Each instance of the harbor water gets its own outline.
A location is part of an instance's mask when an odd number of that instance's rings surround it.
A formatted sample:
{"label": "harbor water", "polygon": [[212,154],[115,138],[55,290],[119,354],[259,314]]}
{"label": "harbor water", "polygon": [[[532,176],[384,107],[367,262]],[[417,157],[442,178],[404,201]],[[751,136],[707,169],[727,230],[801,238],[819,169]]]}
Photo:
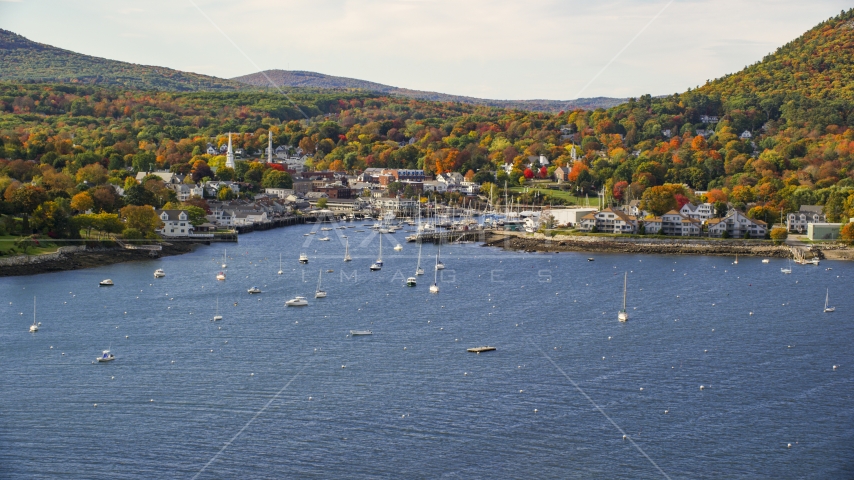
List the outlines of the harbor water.
{"label": "harbor water", "polygon": [[[354,228],[319,231],[320,225],[304,225],[242,235],[239,244],[227,244],[227,269],[222,269],[224,245],[202,246],[190,254],[83,270],[0,279],[0,478],[437,478],[854,478],[854,264],[824,261],[820,266],[794,266],[792,275],[780,273],[787,261],[718,257],[509,252],[472,243],[442,245],[438,295],[430,293],[437,253],[434,244],[424,244],[421,261],[425,271],[413,289],[404,283],[415,271],[419,246],[404,242],[405,230],[383,237],[383,270],[369,271],[378,254],[378,235],[358,222]],[[626,271],[628,323],[617,322]],[[307,307],[284,307],[294,295],[308,298]],[[112,363],[94,362],[106,348],[117,357]],[[30,334],[35,296],[40,330]],[[327,298],[314,299],[320,271]],[[837,311],[823,314],[826,292]],[[345,233],[353,261],[343,263]],[[468,353],[468,348],[494,345],[495,351]],[[372,330],[372,335],[349,336],[350,330]],[[309,254],[309,264],[298,263],[300,253]],[[115,286],[98,287],[108,277]],[[263,293],[246,293],[254,285]],[[152,276],[161,267],[165,278]]]}

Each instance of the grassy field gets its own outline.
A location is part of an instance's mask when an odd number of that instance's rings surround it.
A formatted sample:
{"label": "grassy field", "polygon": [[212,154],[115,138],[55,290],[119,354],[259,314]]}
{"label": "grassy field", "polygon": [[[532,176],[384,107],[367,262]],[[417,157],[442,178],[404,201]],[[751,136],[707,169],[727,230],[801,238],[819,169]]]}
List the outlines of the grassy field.
{"label": "grassy field", "polygon": [[[13,255],[26,253],[23,250],[15,246],[15,241],[21,237],[11,236],[0,236],[0,255]],[[56,244],[45,240],[39,240],[40,245],[37,247],[32,247],[28,249],[27,254],[32,255],[55,252],[60,246]]]}
{"label": "grassy field", "polygon": [[[547,188],[539,188],[533,186],[529,187],[513,187],[509,189],[512,193],[517,194],[523,193],[526,190],[531,193],[537,192],[546,199],[552,198],[560,200],[564,202],[580,205],[584,204],[585,200],[583,197],[577,197],[566,191],[546,189]],[[595,196],[591,201],[595,204],[596,200]],[[548,203],[547,199],[545,202]]]}

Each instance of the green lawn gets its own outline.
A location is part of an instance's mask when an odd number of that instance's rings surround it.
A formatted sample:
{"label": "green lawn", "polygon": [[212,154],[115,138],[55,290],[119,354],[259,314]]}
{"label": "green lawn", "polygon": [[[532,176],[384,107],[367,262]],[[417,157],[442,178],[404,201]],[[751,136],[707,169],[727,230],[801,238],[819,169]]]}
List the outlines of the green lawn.
{"label": "green lawn", "polygon": [[[547,188],[539,188],[532,186],[528,187],[512,187],[508,189],[513,193],[518,194],[523,193],[527,188],[529,193],[539,192],[541,196],[548,198],[554,198],[569,203],[580,205],[584,203],[585,199],[582,197],[576,197],[567,191],[546,189]],[[596,202],[595,195],[592,202]]]}
{"label": "green lawn", "polygon": [[[23,251],[15,246],[15,241],[21,237],[11,236],[0,236],[0,255],[15,255],[24,253]],[[32,247],[25,253],[32,255],[55,252],[60,246],[50,241],[39,239],[40,247]]]}

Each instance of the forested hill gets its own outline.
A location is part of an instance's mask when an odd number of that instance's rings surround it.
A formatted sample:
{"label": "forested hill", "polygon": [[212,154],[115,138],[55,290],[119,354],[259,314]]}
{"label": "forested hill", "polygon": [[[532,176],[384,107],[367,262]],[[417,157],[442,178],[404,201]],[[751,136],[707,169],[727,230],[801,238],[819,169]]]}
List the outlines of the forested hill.
{"label": "forested hill", "polygon": [[0,29],[0,81],[29,81],[59,83],[93,84],[147,90],[174,91],[232,91],[247,89],[245,85],[228,80],[161,67],[140,65],[86,55],[35,42],[12,32]]}
{"label": "forested hill", "polygon": [[[207,155],[207,143],[224,144],[227,132],[235,132],[233,143],[257,160],[272,133],[274,146],[286,145],[311,153],[308,169],[355,173],[370,167],[423,169],[430,175],[454,170],[476,181],[520,186],[538,174],[551,175],[558,165],[572,168],[561,188],[593,196],[604,189],[606,200],[618,203],[641,198],[652,213],[661,214],[689,199],[728,203],[745,210],[748,216],[770,222],[805,205],[824,205],[828,220],[838,222],[854,216],[854,99],[850,98],[854,9],[824,22],[754,66],[694,90],[661,98],[645,95],[606,110],[578,109],[557,114],[504,109],[462,103],[419,100],[363,90],[329,89],[317,91],[298,90],[290,97],[310,119],[305,119],[286,97],[274,91],[220,92],[154,92],[98,85],[38,84],[0,81],[0,186],[8,213],[34,213],[39,203],[19,195],[41,188],[39,199],[72,197],[88,185],[126,185],[136,172],[163,169],[192,174],[195,181],[205,178],[236,179],[261,187],[269,166],[242,160],[234,170],[224,167],[225,157]],[[529,169],[530,157],[545,155],[552,164],[541,172]],[[522,202],[544,201],[525,192]]]}
{"label": "forested hill", "polygon": [[821,23],[797,39],[781,47],[758,62],[737,73],[716,80],[700,89],[703,93],[715,93],[725,98],[742,96],[785,97],[794,93],[814,99],[837,99],[854,100],[854,19],[850,13],[843,13],[839,16]]}
{"label": "forested hill", "polygon": [[302,71],[269,70],[235,78],[231,80],[260,87],[269,87],[271,79],[278,87],[306,87],[326,89],[360,90],[394,96],[423,100],[446,102],[456,102],[469,104],[530,111],[557,112],[579,109],[592,110],[599,108],[609,108],[625,102],[627,99],[605,97],[583,98],[572,100],[548,100],[544,99],[524,100],[503,100],[485,99],[434,92],[395,87],[364,80],[326,75],[321,73]]}

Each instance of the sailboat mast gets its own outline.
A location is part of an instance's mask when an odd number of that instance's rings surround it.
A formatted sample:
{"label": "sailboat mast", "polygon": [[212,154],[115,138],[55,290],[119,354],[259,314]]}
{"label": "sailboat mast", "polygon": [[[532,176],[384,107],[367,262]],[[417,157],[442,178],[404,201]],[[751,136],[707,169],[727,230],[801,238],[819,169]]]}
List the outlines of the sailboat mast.
{"label": "sailboat mast", "polygon": [[627,283],[627,271],[624,275],[624,288],[623,305],[623,309],[625,312],[626,308],[626,303]]}

